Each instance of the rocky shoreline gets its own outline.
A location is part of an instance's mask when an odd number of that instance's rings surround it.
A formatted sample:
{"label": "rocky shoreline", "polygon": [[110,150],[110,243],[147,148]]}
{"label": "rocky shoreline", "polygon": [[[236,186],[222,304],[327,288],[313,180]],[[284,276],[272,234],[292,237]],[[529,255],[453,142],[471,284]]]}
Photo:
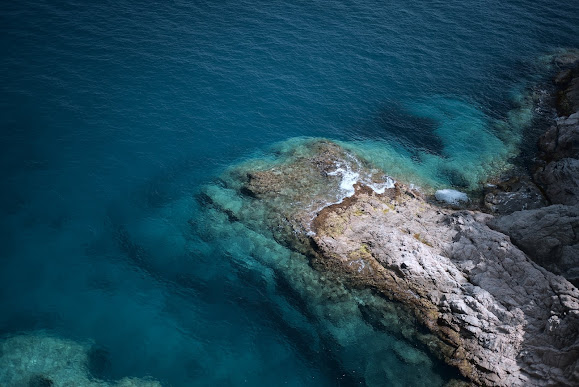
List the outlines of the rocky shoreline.
{"label": "rocky shoreline", "polygon": [[278,152],[282,161],[242,165],[232,171],[219,185],[209,187],[199,196],[202,203],[225,214],[230,222],[239,222],[257,230],[266,226],[279,244],[303,255],[320,275],[342,281],[351,289],[369,289],[384,299],[394,302],[411,315],[431,333],[413,338],[433,354],[460,371],[467,384],[507,386],[552,385],[579,385],[579,291],[576,286],[579,278],[579,107],[579,60],[567,57],[557,78],[559,113],[575,109],[570,115],[558,117],[539,141],[539,154],[531,174],[522,174],[486,187],[482,206],[445,205],[410,185],[394,181],[365,161],[355,157],[337,144],[326,140],[311,140],[302,147]]}

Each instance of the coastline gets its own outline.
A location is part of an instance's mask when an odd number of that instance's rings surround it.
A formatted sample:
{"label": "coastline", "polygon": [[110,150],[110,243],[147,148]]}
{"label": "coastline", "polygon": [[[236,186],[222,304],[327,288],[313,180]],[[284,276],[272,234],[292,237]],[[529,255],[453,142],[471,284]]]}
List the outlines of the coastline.
{"label": "coastline", "polygon": [[[573,169],[579,126],[575,116],[558,117],[539,141],[539,154],[530,168],[511,169],[508,176],[469,192],[470,201],[445,202],[433,187],[420,188],[406,182],[400,173],[393,177],[347,144],[323,139],[293,139],[276,146],[270,158],[253,159],[231,167],[219,178],[204,187],[195,199],[202,205],[203,215],[185,225],[235,258],[241,275],[251,276],[251,270],[259,272],[268,298],[285,294],[297,313],[286,311],[275,318],[299,323],[290,328],[305,351],[324,353],[341,372],[344,382],[379,386],[389,379],[404,385],[444,386],[487,385],[511,386],[544,385],[575,385],[579,383],[579,294],[577,289],[579,206],[572,185],[577,176]],[[107,356],[87,345],[38,334],[9,338],[3,342],[6,361],[16,362],[22,357],[31,363],[11,364],[12,373],[3,380],[27,380],[40,383],[59,383],[63,378],[86,379],[93,360],[107,362]],[[63,374],[61,350],[72,351],[79,360],[70,374]],[[155,380],[126,378],[116,385],[159,385]],[[44,350],[57,361],[51,365],[32,364]],[[559,90],[567,90],[575,75],[570,78],[557,76]],[[450,198],[465,198],[464,192],[444,192]],[[129,230],[124,237],[130,243]]]}
{"label": "coastline", "polygon": [[[577,139],[570,134],[561,141],[559,134],[577,133],[576,115],[555,120],[555,128],[541,137],[539,158],[532,177],[523,174],[486,189],[480,203],[450,205],[441,203],[412,185],[393,181],[390,177],[336,143],[325,140],[310,140],[284,147],[276,163],[252,162],[234,168],[221,180],[221,187],[210,186],[201,194],[203,204],[226,215],[230,222],[242,223],[256,230],[267,226],[277,243],[303,255],[320,275],[345,283],[348,290],[369,289],[380,297],[398,304],[431,333],[426,337],[413,337],[414,342],[456,369],[471,383],[483,385],[573,385],[579,383],[579,289],[558,274],[565,274],[573,281],[576,263],[567,261],[576,256],[577,203],[573,201],[579,192],[569,192],[569,187],[553,191],[558,184],[572,184],[578,175],[569,167],[553,181],[541,181],[541,176],[553,176],[548,165],[562,161],[569,164]],[[536,248],[524,245],[530,241],[544,240],[539,231],[546,230],[545,222],[551,224],[550,234],[564,233],[550,241],[552,249],[535,256]],[[567,268],[546,262],[542,257],[551,255],[553,248],[560,253],[557,257]],[[563,156],[554,156],[563,144]],[[534,227],[522,228],[520,222]],[[553,215],[560,221],[553,225]]]}

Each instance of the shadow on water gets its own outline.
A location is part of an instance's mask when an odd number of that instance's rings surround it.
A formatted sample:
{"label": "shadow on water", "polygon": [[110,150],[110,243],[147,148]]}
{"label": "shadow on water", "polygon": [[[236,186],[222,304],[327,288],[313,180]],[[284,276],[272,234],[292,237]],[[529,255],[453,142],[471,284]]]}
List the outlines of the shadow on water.
{"label": "shadow on water", "polygon": [[407,149],[411,150],[416,153],[420,151],[437,155],[441,155],[443,150],[443,144],[439,137],[435,132],[437,126],[437,122],[428,118],[418,117],[408,113],[400,103],[384,104],[368,122],[364,123],[357,127],[349,128],[348,136],[361,139],[394,141],[405,145]]}

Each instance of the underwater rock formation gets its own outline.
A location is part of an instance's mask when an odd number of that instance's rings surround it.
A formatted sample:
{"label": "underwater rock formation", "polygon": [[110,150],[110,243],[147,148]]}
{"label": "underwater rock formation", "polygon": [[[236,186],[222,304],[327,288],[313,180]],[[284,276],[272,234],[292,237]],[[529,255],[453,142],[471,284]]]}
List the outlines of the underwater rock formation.
{"label": "underwater rock formation", "polygon": [[[431,204],[427,195],[411,186],[396,182],[380,171],[330,141],[311,141],[300,148],[289,148],[280,153],[277,161],[247,163],[229,172],[222,182],[223,187],[209,186],[201,196],[203,203],[225,214],[230,221],[259,229],[266,225],[277,242],[308,257],[312,266],[326,279],[333,278],[351,289],[369,289],[386,300],[391,300],[413,315],[415,320],[432,332],[428,338],[407,336],[459,370],[464,377],[477,384],[509,386],[538,385],[573,385],[579,383],[579,291],[571,283],[535,264],[503,234],[486,226],[493,217],[479,212],[450,210]],[[301,281],[295,271],[288,282]],[[276,268],[283,272],[285,268],[281,265]]]}
{"label": "underwater rock formation", "polygon": [[95,379],[89,372],[90,354],[91,346],[64,339],[57,338],[40,333],[10,337],[0,342],[0,379],[5,386],[47,387],[52,386],[123,387],[158,387],[162,385],[156,381],[127,377],[115,382],[111,382]]}

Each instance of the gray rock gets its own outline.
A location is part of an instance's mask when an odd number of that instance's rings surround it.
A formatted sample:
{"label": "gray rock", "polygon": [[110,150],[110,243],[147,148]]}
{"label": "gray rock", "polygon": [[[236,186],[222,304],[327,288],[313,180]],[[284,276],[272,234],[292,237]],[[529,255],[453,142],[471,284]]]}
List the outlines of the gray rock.
{"label": "gray rock", "polygon": [[358,286],[369,286],[402,303],[412,310],[424,324],[450,346],[451,350],[441,348],[448,363],[457,366],[462,373],[477,384],[505,386],[558,385],[576,385],[579,381],[578,375],[573,374],[579,358],[579,291],[570,283],[535,264],[503,234],[489,228],[485,223],[492,220],[492,216],[474,212],[455,212],[434,207],[418,198],[411,197],[403,193],[394,200],[360,189],[348,206],[330,206],[320,212],[314,223],[316,232],[313,239],[321,255],[319,266],[338,272]]}
{"label": "gray rock", "polygon": [[[400,183],[382,191],[369,188],[384,176],[384,172],[372,170],[369,164],[348,154],[336,144],[324,141],[309,144],[306,151],[277,164],[241,167],[232,172],[226,186],[205,191],[210,198],[204,202],[225,213],[233,226],[270,230],[278,243],[308,256],[309,261],[300,267],[316,271],[320,277],[338,279],[336,283],[347,284],[349,289],[370,289],[382,299],[392,300],[412,316],[410,320],[421,324],[431,332],[428,338],[418,340],[475,384],[505,386],[579,385],[579,290],[565,279],[546,270],[532,261],[504,234],[487,226],[495,222],[493,216],[478,212],[450,210],[428,203],[419,193]],[[576,246],[567,232],[548,246],[560,245],[561,264],[572,266]],[[353,170],[360,177],[351,196],[343,194],[342,179],[333,172],[339,168]],[[362,308],[364,318],[374,326],[385,327],[396,325],[394,318],[375,318],[382,314],[383,305],[372,312],[366,307]],[[279,263],[276,254],[266,254],[292,282],[303,282],[305,270],[296,270],[291,276],[287,273],[295,258]],[[415,363],[423,361],[411,351],[403,351],[408,362]],[[325,284],[308,294],[309,298],[334,285]],[[365,375],[368,384],[380,385],[380,379]],[[408,338],[412,329],[400,328],[399,333]],[[339,315],[350,316],[355,308],[348,307]],[[573,213],[569,212],[567,224],[573,229]],[[553,224],[553,233],[562,225]]]}
{"label": "gray rock", "polygon": [[484,189],[484,206],[493,213],[500,214],[506,214],[521,210],[539,208],[548,204],[540,190],[528,177],[521,175],[501,180],[495,184],[487,184]]}
{"label": "gray rock", "polygon": [[572,205],[579,204],[579,159],[571,158],[564,158],[557,161],[552,161],[545,166],[537,170],[534,175],[535,181],[542,185],[547,196],[553,204],[561,204]]}
{"label": "gray rock", "polygon": [[556,161],[565,158],[575,158],[579,157],[579,113],[575,113],[568,117],[564,117],[557,119],[555,124],[540,137],[538,143],[539,153],[539,157],[547,161]]}
{"label": "gray rock", "polygon": [[540,209],[515,212],[509,215],[494,219],[488,223],[490,227],[511,237],[512,242],[536,262],[553,272],[564,276],[575,285],[579,285],[579,206],[554,205]]}

